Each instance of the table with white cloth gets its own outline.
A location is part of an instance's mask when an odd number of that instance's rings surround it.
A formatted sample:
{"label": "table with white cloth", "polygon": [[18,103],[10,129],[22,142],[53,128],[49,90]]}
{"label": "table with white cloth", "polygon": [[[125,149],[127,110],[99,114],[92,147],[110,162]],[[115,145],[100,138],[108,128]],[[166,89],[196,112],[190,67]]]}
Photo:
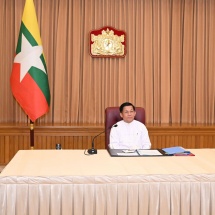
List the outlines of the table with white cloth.
{"label": "table with white cloth", "polygon": [[19,151],[5,168],[0,175],[0,215],[65,215],[69,214],[86,215],[134,215],[139,214],[162,215],[196,215],[200,214],[211,215],[215,214],[215,149],[190,149],[195,156],[171,156],[149,157],[111,157],[106,150],[98,150],[98,154],[92,155],[85,155],[83,150],[23,150]]}

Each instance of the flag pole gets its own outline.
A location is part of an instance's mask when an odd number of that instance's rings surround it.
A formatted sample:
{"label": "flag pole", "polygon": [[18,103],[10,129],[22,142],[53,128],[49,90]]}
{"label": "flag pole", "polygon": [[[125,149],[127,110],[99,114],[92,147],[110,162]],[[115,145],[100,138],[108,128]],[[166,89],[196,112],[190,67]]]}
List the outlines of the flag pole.
{"label": "flag pole", "polygon": [[34,122],[30,120],[30,148],[33,149],[34,149]]}
{"label": "flag pole", "polygon": [[[10,82],[11,88],[13,95],[24,111],[30,120],[30,148],[33,149],[34,147],[34,124],[35,120],[47,113],[49,109],[50,101],[50,94],[47,71],[46,63],[43,51],[42,42],[40,37],[40,33],[37,19],[36,12],[33,0],[25,0],[25,4],[22,19],[14,60],[12,71],[10,78]],[[29,127],[29,120],[27,120],[28,125]],[[26,81],[21,81],[24,79]]]}

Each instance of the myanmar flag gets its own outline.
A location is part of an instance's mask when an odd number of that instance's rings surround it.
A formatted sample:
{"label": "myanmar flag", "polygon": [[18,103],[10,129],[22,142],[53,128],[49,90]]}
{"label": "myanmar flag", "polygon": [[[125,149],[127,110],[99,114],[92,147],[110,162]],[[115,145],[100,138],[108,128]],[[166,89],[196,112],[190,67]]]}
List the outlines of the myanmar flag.
{"label": "myanmar flag", "polygon": [[29,117],[33,122],[38,118],[45,114],[49,110],[50,100],[50,95],[48,79],[46,64],[43,52],[43,50],[37,19],[33,0],[26,0],[22,20],[18,40],[16,51],[16,55],[14,61],[12,72],[10,79],[11,88],[14,96],[20,105]]}

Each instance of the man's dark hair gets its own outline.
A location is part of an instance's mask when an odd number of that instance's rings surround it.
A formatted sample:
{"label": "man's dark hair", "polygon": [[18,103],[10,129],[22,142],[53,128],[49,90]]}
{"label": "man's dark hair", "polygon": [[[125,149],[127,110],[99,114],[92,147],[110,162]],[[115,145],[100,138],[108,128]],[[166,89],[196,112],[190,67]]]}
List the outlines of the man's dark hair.
{"label": "man's dark hair", "polygon": [[121,105],[119,109],[121,114],[123,112],[123,108],[126,106],[132,106],[134,111],[135,111],[135,107],[132,103],[128,102],[126,102],[122,104]]}

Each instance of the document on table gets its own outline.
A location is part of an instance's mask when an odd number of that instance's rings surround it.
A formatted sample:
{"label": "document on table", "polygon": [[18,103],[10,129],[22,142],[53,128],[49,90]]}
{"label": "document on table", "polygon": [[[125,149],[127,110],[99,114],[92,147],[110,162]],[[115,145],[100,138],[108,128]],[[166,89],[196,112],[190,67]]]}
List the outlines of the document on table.
{"label": "document on table", "polygon": [[137,150],[137,151],[140,156],[162,156],[163,154],[157,150],[148,150],[141,149]]}
{"label": "document on table", "polygon": [[136,150],[133,152],[127,152],[117,153],[118,156],[139,156],[139,155]]}
{"label": "document on table", "polygon": [[118,156],[162,156],[163,154],[157,150],[149,150],[139,149],[137,150],[122,150],[122,153],[117,153]]}
{"label": "document on table", "polygon": [[163,148],[162,150],[169,154],[171,154],[182,153],[186,151],[183,147],[179,146],[173,146],[175,147]]}

